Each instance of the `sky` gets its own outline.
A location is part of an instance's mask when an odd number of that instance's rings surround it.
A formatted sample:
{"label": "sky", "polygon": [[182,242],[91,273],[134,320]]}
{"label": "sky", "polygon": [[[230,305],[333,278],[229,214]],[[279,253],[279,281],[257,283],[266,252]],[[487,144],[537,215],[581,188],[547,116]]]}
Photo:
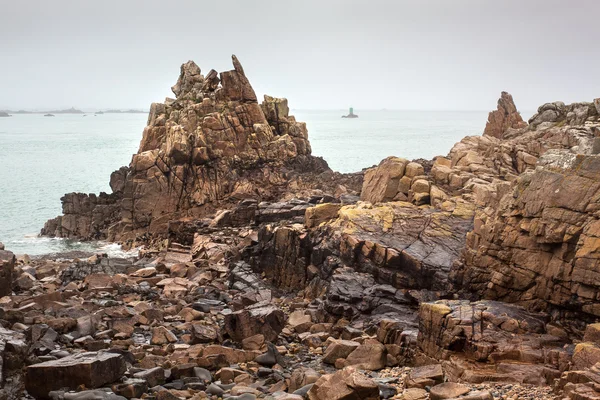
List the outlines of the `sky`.
{"label": "sky", "polygon": [[501,90],[511,92],[519,110],[533,110],[543,103],[560,100],[568,103],[600,97],[598,30],[599,0],[367,0],[219,0],[118,0],[88,1],[76,0],[0,1],[0,109],[45,109],[75,107],[83,109],[129,108],[148,109],[150,104],[172,95],[170,87],[176,82],[182,62],[194,59],[203,72],[231,70],[231,54],[237,54],[256,93],[288,98],[292,109],[356,109],[493,110]]}

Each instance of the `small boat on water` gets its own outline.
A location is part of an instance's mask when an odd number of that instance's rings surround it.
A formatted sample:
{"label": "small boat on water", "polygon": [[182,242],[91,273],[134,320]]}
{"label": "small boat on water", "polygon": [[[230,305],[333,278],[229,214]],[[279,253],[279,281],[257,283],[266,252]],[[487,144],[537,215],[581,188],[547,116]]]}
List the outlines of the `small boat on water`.
{"label": "small boat on water", "polygon": [[349,110],[349,114],[347,115],[343,115],[342,118],[358,118],[358,115],[354,114],[353,111],[353,107],[350,107]]}

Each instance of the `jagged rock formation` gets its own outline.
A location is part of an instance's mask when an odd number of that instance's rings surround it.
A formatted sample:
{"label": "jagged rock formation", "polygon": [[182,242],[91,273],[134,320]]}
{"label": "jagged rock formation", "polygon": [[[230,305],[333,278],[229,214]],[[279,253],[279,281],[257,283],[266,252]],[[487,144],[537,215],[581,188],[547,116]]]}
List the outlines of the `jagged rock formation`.
{"label": "jagged rock formation", "polygon": [[[219,74],[212,70],[204,77],[194,62],[185,63],[173,91],[177,98],[153,106],[140,148],[130,166],[111,175],[112,194],[96,196],[69,194],[64,199],[65,216],[47,224],[46,231],[60,235],[120,239],[168,237],[168,248],[145,249],[143,259],[116,262],[97,256],[65,264],[18,265],[9,286],[18,294],[0,302],[0,318],[27,332],[27,361],[32,372],[47,353],[59,359],[70,355],[47,352],[57,346],[71,353],[118,347],[134,366],[123,381],[112,386],[113,392],[128,397],[143,397],[147,392],[190,398],[198,394],[260,397],[267,393],[282,399],[391,398],[401,389],[405,398],[429,398],[491,399],[499,390],[505,398],[552,398],[550,385],[567,399],[592,399],[600,393],[600,325],[589,323],[600,317],[599,240],[600,164],[600,116],[598,102],[567,105],[559,102],[542,105],[528,126],[522,122],[510,95],[503,93],[483,135],[463,138],[446,156],[429,161],[389,157],[362,175],[337,175],[311,156],[304,125],[291,118],[286,100],[267,97],[260,106],[239,62],[234,57],[234,70]],[[394,381],[387,380],[385,368],[415,367]],[[373,381],[353,370],[383,370]],[[542,386],[531,393],[523,384]]]}
{"label": "jagged rock formation", "polygon": [[512,96],[508,93],[503,91],[497,105],[497,110],[493,111],[489,113],[488,120],[483,135],[486,136],[492,136],[499,139],[502,139],[505,132],[510,128],[518,129],[528,126],[523,120],[514,103]]}
{"label": "jagged rock formation", "polygon": [[161,235],[166,232],[170,221],[180,218],[200,218],[214,212],[216,206],[223,208],[242,199],[275,200],[285,195],[314,190],[320,186],[329,185],[334,188],[337,175],[330,171],[322,159],[312,157],[305,124],[298,122],[290,115],[286,99],[278,99],[267,96],[260,105],[239,61],[233,56],[234,70],[218,73],[212,70],[204,77],[196,64],[190,61],[182,65],[179,78],[173,89],[176,98],[153,104],[138,152],[133,158],[129,167],[114,172],[111,176],[112,194],[88,195],[71,193],[62,198],[64,215],[48,222],[42,231],[44,235],[90,239],[107,238],[111,240],[124,240],[146,235]]}

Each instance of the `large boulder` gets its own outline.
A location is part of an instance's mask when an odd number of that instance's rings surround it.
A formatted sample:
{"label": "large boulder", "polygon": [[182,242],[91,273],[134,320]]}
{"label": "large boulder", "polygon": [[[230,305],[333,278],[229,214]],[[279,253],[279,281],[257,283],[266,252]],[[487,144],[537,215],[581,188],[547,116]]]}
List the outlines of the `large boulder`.
{"label": "large boulder", "polygon": [[395,157],[389,157],[381,161],[379,165],[366,171],[361,192],[361,200],[375,203],[393,200],[398,193],[400,181],[404,175],[406,166],[409,160]]}
{"label": "large boulder", "polygon": [[242,340],[261,333],[266,341],[275,341],[285,325],[286,320],[285,315],[282,310],[273,305],[268,305],[258,304],[226,315],[225,320],[225,328],[227,333],[236,341],[241,342]]}
{"label": "large boulder", "polygon": [[387,358],[386,359],[387,352],[385,346],[376,340],[367,340],[352,352],[349,355],[346,359],[345,365],[354,367],[363,370],[379,370],[385,367]]}
{"label": "large boulder", "polygon": [[348,367],[333,374],[323,376],[317,380],[308,392],[308,400],[376,400],[380,399],[379,388],[375,381],[361,373],[356,368]]}
{"label": "large boulder", "polygon": [[81,384],[88,388],[97,388],[116,381],[122,377],[126,370],[125,360],[120,354],[105,352],[89,352],[76,354],[60,359],[27,366],[26,379],[26,389],[29,394],[37,399],[48,399],[50,391],[66,388],[77,389]]}

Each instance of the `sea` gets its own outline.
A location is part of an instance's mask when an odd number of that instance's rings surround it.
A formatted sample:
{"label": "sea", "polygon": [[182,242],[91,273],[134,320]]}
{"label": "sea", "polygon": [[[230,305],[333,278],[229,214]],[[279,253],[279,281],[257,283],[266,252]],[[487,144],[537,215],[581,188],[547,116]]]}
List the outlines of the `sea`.
{"label": "sea", "polygon": [[[46,220],[61,214],[61,197],[67,192],[99,193],[103,191],[110,192],[109,177],[111,172],[129,163],[133,154],[137,151],[148,114],[90,114],[58,114],[54,117],[45,117],[41,114],[19,114],[0,119],[0,242],[16,254],[38,255],[75,251],[105,252],[114,256],[128,255],[118,245],[101,242],[84,242],[38,236]],[[429,159],[438,155],[447,155],[453,145],[467,135],[481,135],[487,119],[487,111],[433,111],[355,110],[359,117],[355,119],[342,119],[347,110],[291,110],[297,120],[306,122],[314,155],[323,157],[332,169],[342,172],[353,172],[376,165],[387,156],[398,156],[410,159],[422,158]]]}

